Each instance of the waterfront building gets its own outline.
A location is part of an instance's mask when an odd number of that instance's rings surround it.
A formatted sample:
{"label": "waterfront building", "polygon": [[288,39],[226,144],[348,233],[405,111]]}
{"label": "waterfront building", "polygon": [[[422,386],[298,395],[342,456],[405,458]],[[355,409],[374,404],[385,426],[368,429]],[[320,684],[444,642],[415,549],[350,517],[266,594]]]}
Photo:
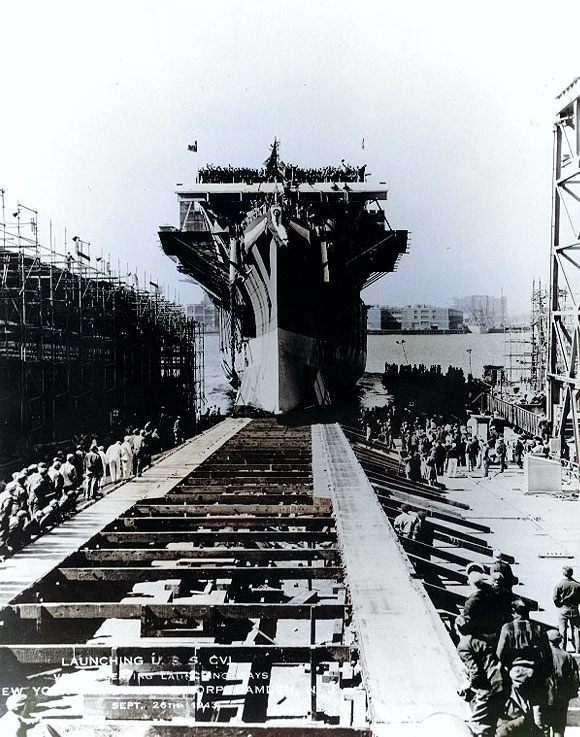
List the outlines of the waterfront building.
{"label": "waterfront building", "polygon": [[408,330],[418,330],[422,331],[429,330],[457,330],[461,329],[463,322],[463,312],[454,308],[438,307],[426,305],[410,305],[402,308],[402,316],[401,323],[403,331]]}
{"label": "waterfront building", "polygon": [[368,309],[367,318],[367,328],[371,331],[410,331],[414,332],[435,331],[457,331],[462,329],[463,323],[463,312],[453,308],[424,305],[417,304],[402,307],[382,306],[375,306]]}
{"label": "waterfront building", "polygon": [[190,304],[186,306],[187,317],[203,325],[205,333],[215,333],[219,332],[218,314],[217,310],[207,295],[204,294],[202,302],[194,304]]}

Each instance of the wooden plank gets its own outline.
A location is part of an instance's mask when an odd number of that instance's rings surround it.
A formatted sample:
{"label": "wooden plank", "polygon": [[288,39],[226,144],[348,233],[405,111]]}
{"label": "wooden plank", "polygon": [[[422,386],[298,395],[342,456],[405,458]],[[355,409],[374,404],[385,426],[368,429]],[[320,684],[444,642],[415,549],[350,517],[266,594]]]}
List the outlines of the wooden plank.
{"label": "wooden plank", "polygon": [[150,543],[164,546],[171,542],[189,541],[194,542],[206,542],[210,544],[217,542],[275,543],[295,544],[306,543],[312,544],[327,542],[332,545],[337,539],[336,532],[333,528],[316,531],[279,530],[274,529],[265,531],[257,530],[250,531],[246,530],[172,530],[138,531],[128,529],[120,530],[106,530],[100,533],[92,539],[91,544],[95,544],[95,541],[102,540],[114,544],[128,544],[133,546],[139,543],[144,544]]}
{"label": "wooden plank", "polygon": [[255,618],[308,620],[312,618],[320,620],[342,619],[347,608],[345,604],[322,604],[318,603],[286,604],[255,603],[241,604],[234,603],[222,604],[188,604],[182,603],[160,604],[148,604],[125,602],[75,602],[47,602],[28,604],[14,604],[4,608],[0,613],[0,618],[10,612],[25,620],[39,620],[46,614],[55,619],[139,619],[146,609],[158,617],[169,618],[184,612],[191,617],[207,620],[216,615],[229,619],[248,619]]}
{"label": "wooden plank", "polygon": [[334,525],[334,519],[330,516],[322,514],[308,517],[288,516],[273,517],[269,516],[262,517],[254,516],[211,516],[169,517],[142,518],[138,517],[121,517],[107,527],[106,531],[129,529],[148,531],[162,531],[164,527],[176,531],[190,528],[195,524],[202,528],[222,528],[226,526],[232,526],[238,528],[253,528],[286,527],[317,529]]}
{"label": "wooden plank", "polygon": [[[480,532],[489,534],[493,530],[488,526],[456,515],[446,514],[438,510],[431,509],[427,506],[420,507],[429,509],[431,517],[470,529]],[[388,496],[377,492],[377,496],[379,499],[383,508],[392,509],[397,515],[400,511],[400,504]]]}
{"label": "wooden plank", "polygon": [[[159,548],[155,549],[147,548],[84,549],[79,552],[80,558],[92,563],[108,563],[119,562],[125,564],[129,561],[136,563],[150,562],[154,560],[206,559],[210,558],[216,560],[223,558],[227,560],[235,559],[257,563],[269,560],[284,561],[321,560],[338,562],[340,553],[336,548],[320,549],[291,549],[269,548],[260,550],[241,548],[209,548],[179,548],[175,549]],[[79,562],[79,556],[75,556],[75,562]]]}
{"label": "wooden plank", "polygon": [[271,504],[261,504],[257,499],[253,504],[219,502],[210,504],[197,504],[193,503],[185,504],[144,504],[138,503],[125,513],[122,518],[131,517],[136,517],[140,519],[179,516],[217,516],[221,517],[237,515],[249,515],[257,517],[281,515],[288,515],[311,516],[316,515],[321,507],[311,504],[287,504],[283,503]]}
{"label": "wooden plank", "polygon": [[337,567],[247,567],[217,566],[211,567],[191,568],[184,566],[168,566],[160,567],[125,567],[121,568],[101,567],[70,567],[60,566],[58,569],[67,580],[83,582],[100,581],[108,581],[113,582],[122,581],[141,582],[163,580],[169,578],[175,578],[187,580],[195,580],[243,578],[247,580],[265,580],[269,579],[296,580],[321,579],[340,580],[343,575],[342,569]]}

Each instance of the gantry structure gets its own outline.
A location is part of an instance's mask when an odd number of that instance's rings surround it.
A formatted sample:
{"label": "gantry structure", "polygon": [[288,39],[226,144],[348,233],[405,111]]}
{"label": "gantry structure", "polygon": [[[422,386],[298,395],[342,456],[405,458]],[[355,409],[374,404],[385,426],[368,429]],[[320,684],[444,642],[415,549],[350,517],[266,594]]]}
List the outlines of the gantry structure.
{"label": "gantry structure", "polygon": [[580,460],[580,386],[579,363],[580,335],[580,88],[580,78],[576,78],[557,98],[557,108],[554,131],[552,215],[549,298],[549,322],[547,376],[547,413],[554,445],[553,452],[560,455],[568,443],[573,446],[576,461]]}

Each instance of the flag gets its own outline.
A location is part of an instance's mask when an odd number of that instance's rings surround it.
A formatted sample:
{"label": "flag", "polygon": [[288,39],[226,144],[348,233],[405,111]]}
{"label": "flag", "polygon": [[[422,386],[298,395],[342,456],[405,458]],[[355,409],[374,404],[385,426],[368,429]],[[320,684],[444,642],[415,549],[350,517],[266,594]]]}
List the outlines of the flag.
{"label": "flag", "polygon": [[188,145],[188,151],[194,152],[197,153],[197,140],[192,144]]}

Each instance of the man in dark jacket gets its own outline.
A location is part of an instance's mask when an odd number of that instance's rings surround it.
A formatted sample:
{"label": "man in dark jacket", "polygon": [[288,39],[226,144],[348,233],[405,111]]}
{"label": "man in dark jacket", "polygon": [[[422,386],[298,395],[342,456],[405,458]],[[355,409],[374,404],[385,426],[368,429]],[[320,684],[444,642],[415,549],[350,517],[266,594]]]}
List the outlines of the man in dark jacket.
{"label": "man in dark jacket", "polygon": [[85,456],[84,461],[85,491],[86,499],[89,500],[95,499],[98,493],[100,480],[103,475],[104,471],[101,457],[98,451],[98,447],[95,442],[91,447]]}
{"label": "man in dark jacket", "polygon": [[527,669],[531,669],[530,677],[526,679],[526,689],[529,701],[533,708],[535,725],[541,730],[545,731],[546,727],[545,715],[547,700],[547,681],[552,671],[552,654],[549,642],[545,632],[539,623],[529,620],[529,605],[521,599],[515,599],[512,605],[514,616],[513,620],[503,625],[497,647],[497,654],[499,659],[506,671],[510,672],[512,668],[520,666]]}
{"label": "man in dark jacket", "polygon": [[573,579],[573,569],[567,565],[563,569],[563,579],[555,588],[553,596],[554,605],[559,609],[558,618],[558,626],[563,642],[563,650],[566,650],[567,644],[568,628],[570,629],[570,633],[573,646],[576,652],[580,652],[580,617],[579,613],[580,595],[580,583]]}
{"label": "man in dark jacket", "polygon": [[474,735],[485,737],[494,737],[496,725],[503,708],[507,694],[507,681],[503,675],[501,665],[493,647],[489,642],[474,635],[472,631],[470,618],[461,616],[456,619],[455,626],[460,638],[457,648],[458,654],[463,663],[465,669],[466,683],[460,694],[469,701],[471,712],[469,726]]}
{"label": "man in dark jacket", "polygon": [[580,685],[580,680],[578,666],[574,657],[559,648],[563,638],[558,630],[552,628],[547,634],[551,647],[553,662],[553,669],[548,681],[548,696],[546,714],[546,720],[552,731],[552,737],[564,737],[569,700],[577,696]]}

